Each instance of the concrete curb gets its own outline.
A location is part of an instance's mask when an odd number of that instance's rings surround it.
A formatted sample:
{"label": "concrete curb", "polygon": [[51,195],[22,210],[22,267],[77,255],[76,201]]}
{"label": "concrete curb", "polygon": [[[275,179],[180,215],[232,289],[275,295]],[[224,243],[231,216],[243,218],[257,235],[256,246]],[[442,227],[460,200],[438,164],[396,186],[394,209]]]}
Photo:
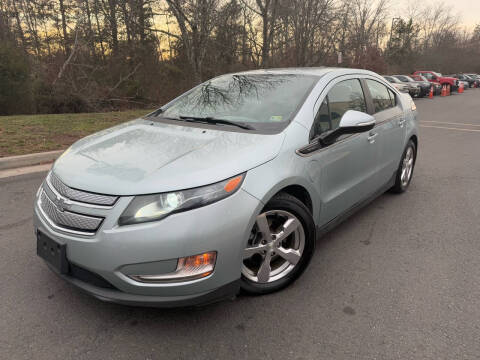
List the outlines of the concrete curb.
{"label": "concrete curb", "polygon": [[0,158],[0,170],[12,169],[17,168],[30,166],[54,162],[65,150],[57,150],[59,151],[54,151],[39,153],[15,156]]}

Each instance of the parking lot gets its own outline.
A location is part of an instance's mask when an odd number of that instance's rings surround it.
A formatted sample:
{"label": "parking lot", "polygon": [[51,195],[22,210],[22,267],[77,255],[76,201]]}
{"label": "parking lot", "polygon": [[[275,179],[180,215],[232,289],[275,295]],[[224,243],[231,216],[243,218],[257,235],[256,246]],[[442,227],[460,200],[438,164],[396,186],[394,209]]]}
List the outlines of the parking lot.
{"label": "parking lot", "polygon": [[13,359],[267,359],[478,359],[480,355],[480,220],[480,89],[471,89],[460,95],[416,100],[420,116],[421,130],[418,160],[410,190],[404,195],[385,194],[320,240],[310,267],[294,285],[279,293],[262,297],[239,296],[235,301],[227,301],[200,308],[167,310],[125,307],[101,302],[82,293],[55,276],[37,256],[32,225],[32,205],[34,194],[46,173],[41,173],[0,179],[0,268],[2,276],[0,282],[0,359]]}

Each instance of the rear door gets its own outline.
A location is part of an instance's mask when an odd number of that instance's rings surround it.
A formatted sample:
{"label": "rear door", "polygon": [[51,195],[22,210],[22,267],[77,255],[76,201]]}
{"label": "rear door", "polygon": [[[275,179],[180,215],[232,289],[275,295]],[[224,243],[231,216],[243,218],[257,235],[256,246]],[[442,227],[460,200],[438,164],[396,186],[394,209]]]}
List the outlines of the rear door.
{"label": "rear door", "polygon": [[369,100],[369,111],[375,118],[376,124],[373,130],[377,135],[377,139],[379,150],[378,168],[377,170],[378,176],[375,180],[378,187],[384,186],[392,177],[396,171],[403,151],[404,140],[406,135],[405,117],[401,103],[396,92],[383,83],[372,78],[363,79]]}

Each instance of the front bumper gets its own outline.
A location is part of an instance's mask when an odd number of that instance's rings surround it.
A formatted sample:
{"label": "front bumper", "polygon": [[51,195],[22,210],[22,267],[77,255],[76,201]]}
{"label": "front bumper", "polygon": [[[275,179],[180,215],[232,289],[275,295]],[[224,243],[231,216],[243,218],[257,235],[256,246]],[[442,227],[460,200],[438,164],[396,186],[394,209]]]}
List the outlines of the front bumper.
{"label": "front bumper", "polygon": [[223,300],[232,299],[238,294],[240,287],[240,281],[236,280],[211,291],[202,292],[190,295],[174,296],[166,296],[142,295],[126,293],[118,290],[95,286],[91,284],[80,280],[72,276],[60,274],[54,269],[49,266],[51,270],[64,280],[73,285],[82,291],[102,301],[132,306],[167,308],[193,306],[199,306],[206,305]]}
{"label": "front bumper", "polygon": [[[35,232],[39,231],[61,244],[66,244],[66,256],[70,263],[100,277],[110,284],[111,288],[99,286],[74,276],[58,274],[64,279],[86,292],[102,300],[125,304],[168,307],[175,306],[195,305],[213,301],[216,298],[232,297],[238,290],[238,282],[241,273],[242,255],[257,213],[261,210],[261,202],[241,189],[230,197],[200,208],[172,215],[156,222],[125,226],[118,226],[118,218],[130,201],[132,197],[121,197],[115,206],[102,214],[97,214],[100,210],[80,208],[72,208],[73,211],[106,216],[96,235],[88,236],[67,233],[52,227],[40,210],[37,201],[35,202],[34,221]],[[178,258],[203,253],[210,251],[218,251],[214,272],[207,277],[191,281],[171,283],[141,283],[133,280],[128,275],[164,274],[174,271]]]}
{"label": "front bumper", "polygon": [[413,97],[417,97],[421,95],[421,88],[409,88],[409,94]]}

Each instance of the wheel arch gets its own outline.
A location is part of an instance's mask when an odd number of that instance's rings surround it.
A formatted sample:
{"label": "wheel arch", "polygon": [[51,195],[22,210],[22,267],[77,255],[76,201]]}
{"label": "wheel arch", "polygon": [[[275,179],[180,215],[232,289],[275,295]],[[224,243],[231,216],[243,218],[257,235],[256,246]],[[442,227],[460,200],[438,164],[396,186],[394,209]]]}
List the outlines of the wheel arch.
{"label": "wheel arch", "polygon": [[312,199],[310,194],[306,188],[300,185],[296,184],[292,184],[285,187],[279,190],[274,196],[278,194],[283,192],[288,194],[296,198],[302,202],[309,210],[313,215],[313,206]]}
{"label": "wheel arch", "polygon": [[259,200],[265,205],[276,195],[282,192],[285,192],[301,201],[309,210],[313,218],[315,223],[317,223],[320,206],[320,198],[313,186],[312,183],[300,177],[293,177],[285,179],[270,187],[269,191],[264,191],[263,196],[259,196]]}

